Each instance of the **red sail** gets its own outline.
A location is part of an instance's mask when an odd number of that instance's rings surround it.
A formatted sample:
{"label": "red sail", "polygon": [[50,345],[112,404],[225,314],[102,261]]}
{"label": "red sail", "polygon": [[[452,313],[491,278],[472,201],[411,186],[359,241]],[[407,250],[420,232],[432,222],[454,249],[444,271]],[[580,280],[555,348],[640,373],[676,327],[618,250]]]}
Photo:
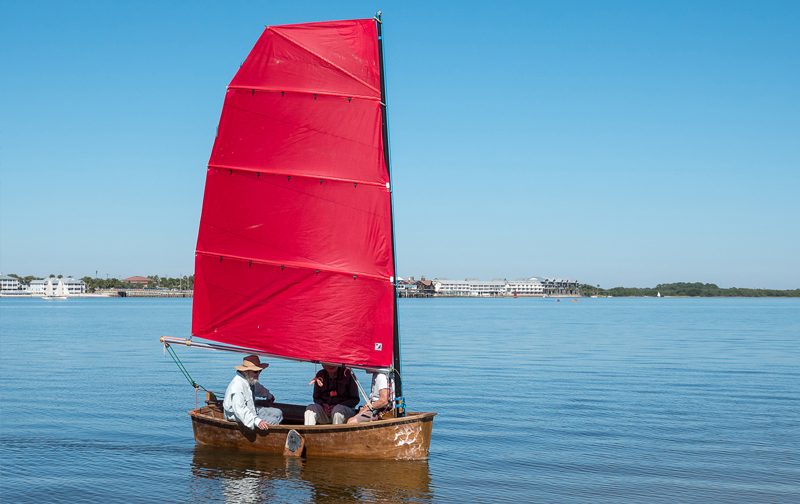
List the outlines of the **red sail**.
{"label": "red sail", "polygon": [[228,88],[208,170],[196,254],[192,333],[205,339],[256,349],[272,355],[311,361],[329,361],[359,366],[391,367],[393,354],[394,278],[389,177],[384,154],[378,35],[374,19],[267,27]]}

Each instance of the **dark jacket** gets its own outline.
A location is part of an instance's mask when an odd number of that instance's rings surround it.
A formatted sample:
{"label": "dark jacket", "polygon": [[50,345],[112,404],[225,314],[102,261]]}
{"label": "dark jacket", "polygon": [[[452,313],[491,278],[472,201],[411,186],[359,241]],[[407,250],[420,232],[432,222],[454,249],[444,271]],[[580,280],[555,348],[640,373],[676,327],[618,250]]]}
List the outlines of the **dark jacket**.
{"label": "dark jacket", "polygon": [[350,370],[340,366],[335,377],[331,378],[325,369],[320,370],[316,375],[316,378],[320,378],[323,384],[321,387],[315,383],[313,395],[314,402],[318,404],[332,406],[342,404],[354,408],[359,404],[359,398],[357,386]]}

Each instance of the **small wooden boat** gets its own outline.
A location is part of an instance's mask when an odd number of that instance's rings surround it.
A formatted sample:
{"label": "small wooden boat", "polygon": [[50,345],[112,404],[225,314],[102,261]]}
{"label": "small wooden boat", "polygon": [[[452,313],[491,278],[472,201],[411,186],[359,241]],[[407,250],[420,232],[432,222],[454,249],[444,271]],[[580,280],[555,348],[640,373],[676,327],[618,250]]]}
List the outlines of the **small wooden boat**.
{"label": "small wooden boat", "polygon": [[189,412],[197,444],[290,455],[419,460],[428,456],[434,413],[407,413],[403,396],[397,306],[397,282],[381,22],[380,13],[375,18],[267,27],[229,85],[209,163],[195,257],[192,335],[214,343],[163,336],[161,342],[316,363],[326,362],[388,375],[392,417],[361,424],[303,426],[303,406],[281,405],[286,423],[258,433],[226,420],[218,400],[208,397],[207,405]]}
{"label": "small wooden boat", "polygon": [[[397,418],[386,418],[374,422],[355,424],[303,426],[304,406],[285,404],[274,404],[284,412],[284,423],[272,426],[266,431],[254,431],[225,419],[220,401],[208,400],[206,406],[190,411],[195,440],[201,445],[236,449],[246,451],[312,457],[332,457],[372,459],[422,460],[428,457],[434,413],[424,413],[406,412],[405,416]],[[303,439],[303,447],[299,453],[286,453],[287,438],[292,430]]]}

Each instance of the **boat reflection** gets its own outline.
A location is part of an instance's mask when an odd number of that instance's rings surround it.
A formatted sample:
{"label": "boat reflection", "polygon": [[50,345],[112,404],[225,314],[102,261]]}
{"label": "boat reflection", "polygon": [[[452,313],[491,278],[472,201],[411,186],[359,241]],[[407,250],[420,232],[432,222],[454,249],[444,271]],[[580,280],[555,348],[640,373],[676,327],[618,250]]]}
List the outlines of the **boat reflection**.
{"label": "boat reflection", "polygon": [[217,500],[222,493],[225,502],[234,503],[287,502],[347,502],[351,501],[384,502],[428,502],[433,500],[430,484],[428,461],[395,461],[334,459],[330,458],[302,459],[225,450],[200,446],[196,446],[193,455],[192,467],[193,483],[193,497],[198,500]]}

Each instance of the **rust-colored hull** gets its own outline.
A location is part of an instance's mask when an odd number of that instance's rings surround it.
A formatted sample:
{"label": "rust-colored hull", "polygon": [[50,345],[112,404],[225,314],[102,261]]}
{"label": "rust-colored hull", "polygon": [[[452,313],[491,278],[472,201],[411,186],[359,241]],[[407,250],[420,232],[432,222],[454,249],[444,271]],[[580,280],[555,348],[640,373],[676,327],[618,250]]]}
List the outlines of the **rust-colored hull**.
{"label": "rust-colored hull", "polygon": [[304,438],[304,456],[309,457],[329,457],[371,459],[417,460],[428,458],[433,419],[436,413],[408,413],[405,417],[385,419],[373,422],[358,424],[305,426],[292,424],[301,420],[304,407],[282,404],[278,405],[284,412],[284,417],[290,423],[272,426],[266,431],[253,431],[233,422],[226,420],[218,405],[212,404],[189,412],[192,422],[196,443],[204,445],[276,454],[283,454],[288,432],[293,429]]}

